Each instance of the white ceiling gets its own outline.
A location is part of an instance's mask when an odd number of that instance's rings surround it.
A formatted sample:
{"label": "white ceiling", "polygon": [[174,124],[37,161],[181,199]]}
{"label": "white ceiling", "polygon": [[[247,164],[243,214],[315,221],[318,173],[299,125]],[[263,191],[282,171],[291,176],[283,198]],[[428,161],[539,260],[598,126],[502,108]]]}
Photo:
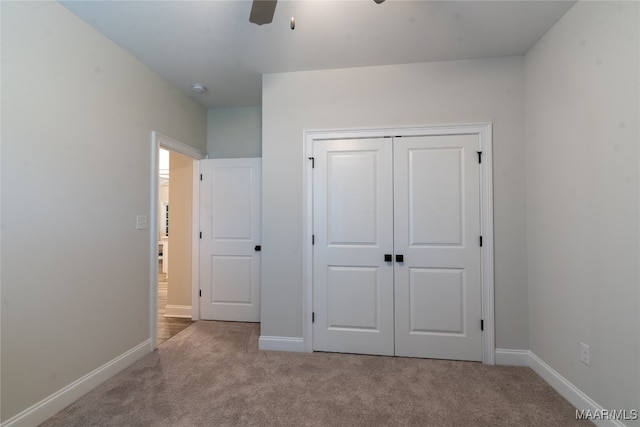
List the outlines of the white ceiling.
{"label": "white ceiling", "polygon": [[[64,6],[174,84],[206,108],[224,108],[261,105],[261,73],[267,73],[396,64],[524,54],[576,2],[570,1],[470,1],[387,0],[379,6],[371,0],[279,0],[273,23],[261,26],[249,23],[250,0],[170,1],[75,1],[60,1]],[[191,83],[202,83],[209,89],[206,94],[191,93]],[[291,15],[296,19],[296,30],[289,29]]]}

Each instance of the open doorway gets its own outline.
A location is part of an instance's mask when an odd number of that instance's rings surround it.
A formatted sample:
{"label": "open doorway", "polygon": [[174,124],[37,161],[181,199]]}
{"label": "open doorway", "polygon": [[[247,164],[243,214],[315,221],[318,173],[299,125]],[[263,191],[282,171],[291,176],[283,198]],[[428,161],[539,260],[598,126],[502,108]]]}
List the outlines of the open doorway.
{"label": "open doorway", "polygon": [[152,140],[152,196],[150,277],[150,335],[153,348],[186,327],[198,317],[197,298],[194,294],[194,285],[198,280],[198,240],[196,236],[199,225],[198,213],[194,206],[198,205],[197,179],[199,170],[199,160],[204,158],[204,154],[195,148],[154,132]]}
{"label": "open doorway", "polygon": [[[158,272],[157,323],[157,341],[158,345],[175,335],[190,325],[193,321],[191,317],[191,273],[192,255],[191,250],[192,189],[193,163],[192,159],[176,152],[159,147],[158,196]],[[170,257],[170,247],[173,251]],[[174,208],[170,212],[170,205]]]}

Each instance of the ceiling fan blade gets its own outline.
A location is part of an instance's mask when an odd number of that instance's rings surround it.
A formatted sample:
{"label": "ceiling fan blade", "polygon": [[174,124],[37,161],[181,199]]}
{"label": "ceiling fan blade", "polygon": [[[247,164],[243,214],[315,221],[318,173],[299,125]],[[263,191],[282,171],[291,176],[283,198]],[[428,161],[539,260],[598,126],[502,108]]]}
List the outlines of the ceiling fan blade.
{"label": "ceiling fan blade", "polygon": [[253,0],[249,21],[258,25],[268,24],[272,22],[276,6],[277,0]]}

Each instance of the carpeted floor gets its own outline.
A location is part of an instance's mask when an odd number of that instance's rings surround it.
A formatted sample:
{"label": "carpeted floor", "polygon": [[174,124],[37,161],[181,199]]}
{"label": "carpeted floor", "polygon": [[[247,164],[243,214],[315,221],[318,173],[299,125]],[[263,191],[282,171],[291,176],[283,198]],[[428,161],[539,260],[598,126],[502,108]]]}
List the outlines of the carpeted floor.
{"label": "carpeted floor", "polygon": [[155,351],[128,368],[44,423],[45,427],[64,426],[311,426],[562,426],[592,425],[588,421],[575,421],[575,409],[529,368],[482,365],[478,363],[371,356],[318,353],[313,354],[257,351],[259,324],[199,321],[165,342]]}

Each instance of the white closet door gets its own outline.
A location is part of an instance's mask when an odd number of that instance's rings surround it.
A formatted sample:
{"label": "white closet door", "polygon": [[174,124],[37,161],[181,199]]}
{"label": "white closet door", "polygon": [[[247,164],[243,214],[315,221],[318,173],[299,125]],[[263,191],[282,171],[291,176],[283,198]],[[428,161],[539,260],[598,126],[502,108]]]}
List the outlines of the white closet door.
{"label": "white closet door", "polygon": [[394,253],[403,257],[403,262],[395,262],[395,354],[401,356],[482,361],[482,350],[480,322],[481,317],[480,200],[480,166],[478,162],[479,139],[477,135],[449,135],[445,136],[407,137],[394,139]]}
{"label": "white closet door", "polygon": [[257,158],[247,159],[213,159],[200,161],[202,177],[200,189],[200,221],[202,232],[200,243],[200,317],[205,320],[224,320],[258,322],[260,318],[260,252],[255,249],[260,243],[261,178],[261,159]]}
{"label": "white closet door", "polygon": [[313,350],[386,355],[394,355],[393,305],[393,264],[385,261],[384,254],[392,254],[393,237],[392,166],[391,160],[392,146],[388,139],[372,139],[320,141],[314,144],[314,236],[314,303]]}

